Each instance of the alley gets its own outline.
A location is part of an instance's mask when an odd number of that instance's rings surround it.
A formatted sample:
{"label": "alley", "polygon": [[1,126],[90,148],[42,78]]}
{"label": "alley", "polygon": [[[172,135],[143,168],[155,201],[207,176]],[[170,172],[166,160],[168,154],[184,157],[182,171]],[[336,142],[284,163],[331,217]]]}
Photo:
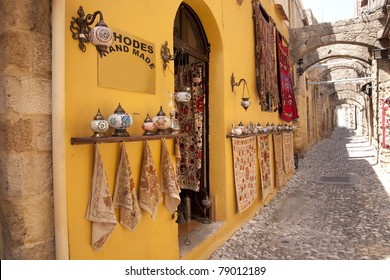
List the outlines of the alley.
{"label": "alley", "polygon": [[267,260],[302,259],[390,259],[390,181],[388,176],[380,173],[373,151],[366,137],[356,135],[355,131],[344,128],[336,128],[331,139],[326,139],[316,144],[304,158],[300,160],[298,168],[292,178],[270,201],[267,205],[260,210],[252,220],[240,227],[223,246],[213,253],[210,259],[263,259]]}

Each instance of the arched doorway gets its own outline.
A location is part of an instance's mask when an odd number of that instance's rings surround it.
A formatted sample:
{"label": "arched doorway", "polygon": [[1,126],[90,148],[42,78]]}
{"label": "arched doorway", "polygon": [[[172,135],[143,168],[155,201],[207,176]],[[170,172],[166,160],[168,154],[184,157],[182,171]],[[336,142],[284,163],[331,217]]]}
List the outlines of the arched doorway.
{"label": "arched doorway", "polygon": [[[209,114],[208,106],[209,102],[208,86],[209,66],[209,44],[203,27],[196,13],[186,4],[182,3],[177,11],[174,23],[174,33],[175,65],[174,76],[175,74],[175,92],[182,91],[188,91],[191,95],[190,101],[186,102],[175,102],[176,108],[176,115],[180,125],[181,131],[188,134],[188,137],[178,138],[178,144],[180,155],[177,166],[178,179],[181,190],[181,198],[183,203],[181,208],[186,211],[186,218],[196,221],[206,223],[210,222],[208,209],[209,195]],[[190,203],[189,211],[187,208]]]}

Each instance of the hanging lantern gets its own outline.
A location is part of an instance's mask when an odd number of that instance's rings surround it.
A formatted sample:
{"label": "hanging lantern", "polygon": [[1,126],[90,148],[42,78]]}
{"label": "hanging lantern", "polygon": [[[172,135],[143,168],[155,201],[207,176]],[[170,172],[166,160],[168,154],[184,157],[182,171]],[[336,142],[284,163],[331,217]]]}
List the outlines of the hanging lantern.
{"label": "hanging lantern", "polygon": [[249,97],[242,97],[241,105],[245,110],[246,111],[249,107],[251,104],[250,100],[249,102]]}
{"label": "hanging lantern", "polygon": [[130,136],[126,129],[132,125],[133,124],[133,120],[131,116],[125,112],[125,111],[121,106],[119,102],[118,106],[114,112],[114,113],[109,116],[108,119],[109,126],[115,129],[112,135],[112,136],[119,137],[126,137]]}
{"label": "hanging lantern", "polygon": [[[245,110],[246,111],[252,103],[249,101],[250,97],[250,95],[246,80],[242,78],[242,80],[241,78],[237,84],[235,81],[234,73],[232,73],[231,80],[232,92],[235,93],[234,89],[235,88],[233,87],[240,86],[241,83],[244,83],[243,88],[241,105]],[[248,95],[246,98],[245,93],[245,87]]]}

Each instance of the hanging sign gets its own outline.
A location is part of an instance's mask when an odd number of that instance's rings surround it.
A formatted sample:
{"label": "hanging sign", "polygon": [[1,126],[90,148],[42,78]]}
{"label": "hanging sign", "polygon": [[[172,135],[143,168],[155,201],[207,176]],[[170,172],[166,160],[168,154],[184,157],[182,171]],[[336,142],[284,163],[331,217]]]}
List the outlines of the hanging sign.
{"label": "hanging sign", "polygon": [[114,35],[114,42],[112,46],[108,48],[106,52],[103,56],[98,58],[98,82],[100,87],[104,87],[129,91],[155,94],[156,90],[156,72],[155,68],[156,58],[155,52],[156,50],[154,44],[146,40],[132,34],[126,32],[113,29]]}

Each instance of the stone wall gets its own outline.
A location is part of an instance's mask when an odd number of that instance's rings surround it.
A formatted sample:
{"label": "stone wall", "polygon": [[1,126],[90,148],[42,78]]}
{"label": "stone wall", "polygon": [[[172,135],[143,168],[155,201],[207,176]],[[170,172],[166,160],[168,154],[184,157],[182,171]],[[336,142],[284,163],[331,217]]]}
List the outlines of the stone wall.
{"label": "stone wall", "polygon": [[[377,139],[375,139],[375,143],[377,143],[377,147],[379,159],[379,161],[382,167],[386,172],[390,172],[390,148],[384,147],[383,138],[383,126],[385,125],[382,121],[382,108],[385,99],[390,97],[390,65],[389,60],[380,60],[376,61],[378,65],[375,77],[379,80],[376,90],[378,91],[373,98],[375,97],[374,101],[377,105],[374,110],[376,114],[376,119],[374,128],[377,132]],[[390,136],[387,129],[385,136],[388,139]]]}
{"label": "stone wall", "polygon": [[28,0],[22,1],[0,0],[0,71],[0,146],[0,197],[1,201],[0,216],[0,239],[1,258],[6,259],[55,259],[54,235],[51,134],[51,51],[50,0]]}
{"label": "stone wall", "polygon": [[352,44],[367,47],[375,46],[380,47],[380,44],[378,40],[378,31],[383,29],[385,18],[382,10],[377,10],[372,14],[352,19],[338,21],[334,23],[325,23],[307,26],[300,28],[295,28],[290,30],[290,43],[292,62],[294,63],[299,59],[321,47],[328,46],[334,44]]}

